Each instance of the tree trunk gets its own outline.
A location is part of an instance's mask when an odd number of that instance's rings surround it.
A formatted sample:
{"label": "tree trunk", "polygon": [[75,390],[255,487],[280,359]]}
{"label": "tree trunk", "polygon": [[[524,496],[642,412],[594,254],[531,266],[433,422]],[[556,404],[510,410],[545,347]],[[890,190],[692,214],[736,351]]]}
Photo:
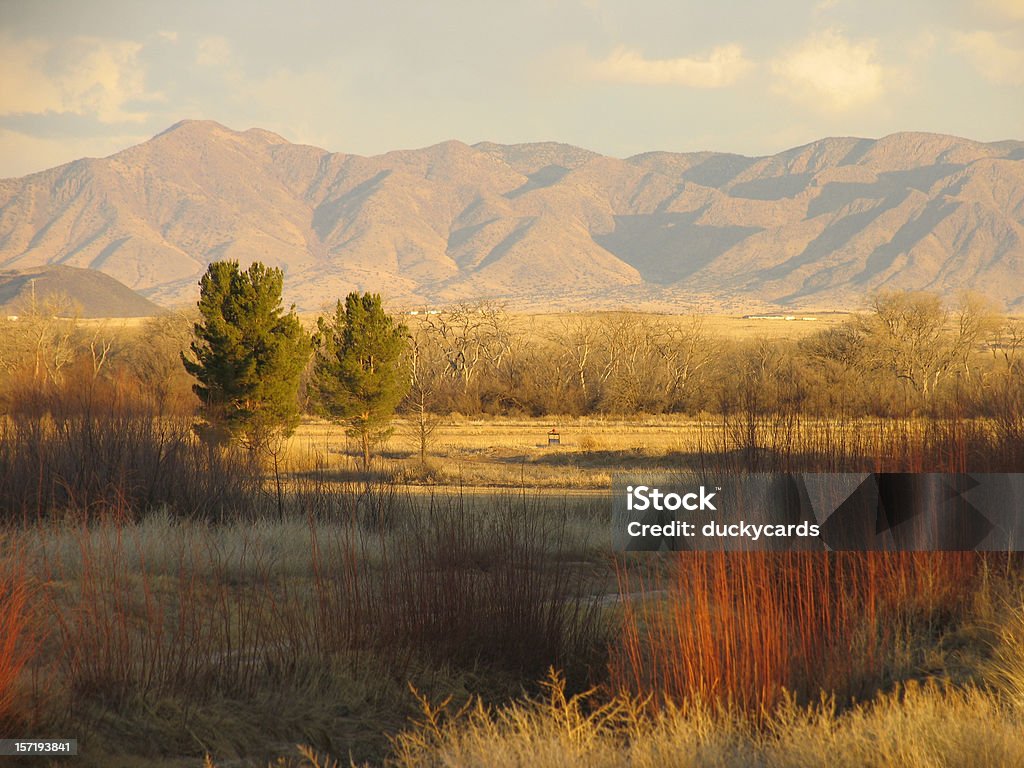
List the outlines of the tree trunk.
{"label": "tree trunk", "polygon": [[275,450],[273,453],[274,473],[277,499],[277,504],[279,519],[284,520],[283,496],[279,465],[279,451]]}

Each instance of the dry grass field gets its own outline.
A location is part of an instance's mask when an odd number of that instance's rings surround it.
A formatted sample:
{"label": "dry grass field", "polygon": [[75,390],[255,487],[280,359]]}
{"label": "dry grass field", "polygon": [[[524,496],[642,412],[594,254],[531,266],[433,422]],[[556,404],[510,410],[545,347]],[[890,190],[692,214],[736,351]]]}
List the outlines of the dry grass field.
{"label": "dry grass field", "polygon": [[[658,416],[639,418],[562,417],[529,419],[500,417],[477,419],[456,416],[440,418],[431,437],[427,454],[428,473],[422,473],[415,427],[408,419],[395,419],[392,434],[378,448],[378,465],[399,473],[413,483],[442,483],[474,487],[525,487],[549,490],[566,489],[608,489],[611,471],[643,465],[648,468],[670,466],[677,455],[699,449],[702,437],[716,426],[688,417]],[[305,420],[286,444],[286,466],[307,470],[323,461],[328,468],[353,469],[359,448],[340,426],[319,420]],[[549,445],[549,431],[558,431],[559,445]]]}
{"label": "dry grass field", "polygon": [[[762,471],[951,471],[958,468],[953,456],[932,460],[928,442],[962,438],[939,434],[931,420],[923,418],[896,420],[863,417],[854,419],[725,418],[706,414],[701,416],[663,415],[641,417],[473,418],[458,416],[439,417],[428,444],[425,464],[420,461],[415,425],[407,419],[395,418],[392,434],[377,446],[373,466],[394,482],[410,486],[449,486],[467,490],[525,488],[537,492],[606,493],[615,471],[695,469],[715,461],[725,468],[742,465]],[[320,420],[306,419],[284,445],[281,465],[286,472],[300,476],[320,467],[344,480],[358,472],[358,447],[341,426]],[[992,424],[981,419],[960,421],[960,430],[981,441],[995,438]],[[558,444],[549,444],[551,430],[558,431]],[[915,441],[925,444],[913,450]]]}
{"label": "dry grass field", "polygon": [[[824,329],[834,327],[848,320],[853,313],[840,310],[800,310],[787,315],[782,313],[760,314],[748,316],[732,314],[697,314],[708,334],[739,340],[758,338],[779,339],[799,339]],[[599,319],[624,314],[612,312],[543,313],[512,315],[521,328],[541,336],[547,336],[557,332],[570,322],[582,319]],[[666,314],[646,315],[668,322],[690,322],[695,315],[676,315]]]}
{"label": "dry grass field", "polygon": [[[86,355],[72,377],[20,391],[0,430],[0,735],[78,737],[80,766],[262,768],[266,766],[596,766],[1015,765],[1024,762],[1024,574],[1013,554],[933,553],[650,554],[613,552],[609,487],[615,471],[713,467],[727,471],[1018,471],[1024,464],[1024,430],[1008,363],[1006,390],[990,389],[971,413],[920,409],[893,414],[804,412],[783,392],[770,402],[745,399],[786,374],[787,361],[722,410],[648,414],[596,409],[582,416],[485,415],[484,410],[432,414],[424,458],[415,412],[397,417],[363,472],[359,447],[343,426],[306,415],[293,435],[259,456],[235,446],[215,450],[195,439],[195,411],[175,406],[154,417],[127,373],[101,369]],[[822,313],[816,321],[705,317],[704,331],[735,340],[795,341],[846,319]],[[574,315],[513,317],[526,338],[552,338]],[[180,374],[176,347],[162,365],[138,369],[156,381]],[[88,341],[120,322],[86,324]],[[154,327],[142,321],[116,325],[126,335]],[[729,367],[717,379],[744,375]]]}

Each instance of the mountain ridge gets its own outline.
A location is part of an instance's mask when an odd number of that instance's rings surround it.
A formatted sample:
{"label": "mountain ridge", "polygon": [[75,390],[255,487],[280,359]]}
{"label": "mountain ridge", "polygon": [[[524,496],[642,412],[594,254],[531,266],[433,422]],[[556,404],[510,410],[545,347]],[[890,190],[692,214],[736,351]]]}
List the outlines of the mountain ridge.
{"label": "mountain ridge", "polygon": [[876,139],[829,137],[762,158],[715,152],[646,152],[620,160],[560,142],[517,144],[442,142],[428,147],[363,157],[294,143],[261,128],[237,132],[211,121],[185,121],[107,158],[86,158],[20,178],[0,179],[0,269],[60,264],[98,269],[158,303],[193,302],[205,264],[217,259],[259,260],[286,270],[286,299],[313,310],[351,290],[373,290],[409,307],[491,297],[519,307],[631,306],[689,311],[695,308],[824,307],[856,308],[870,292],[885,288],[932,290],[950,296],[961,290],[981,291],[1014,310],[1024,309],[1024,141],[982,142],[940,134],[903,132]]}

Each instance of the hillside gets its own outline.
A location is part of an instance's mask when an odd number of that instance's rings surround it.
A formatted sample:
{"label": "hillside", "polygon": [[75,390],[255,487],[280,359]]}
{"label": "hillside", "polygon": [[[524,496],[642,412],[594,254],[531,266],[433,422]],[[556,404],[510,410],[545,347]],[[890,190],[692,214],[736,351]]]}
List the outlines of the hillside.
{"label": "hillside", "polygon": [[58,265],[24,270],[0,270],[0,315],[23,314],[31,310],[33,299],[42,307],[57,301],[63,311],[85,318],[110,317],[146,317],[162,313],[163,309],[125,286],[110,276],[98,271]]}
{"label": "hillside", "polygon": [[829,138],[760,159],[712,152],[676,154],[658,151],[620,160],[558,143],[471,146],[455,141],[368,158],[294,144],[258,128],[239,133],[212,122],[184,121],[144,143],[103,159],[85,159],[25,177],[0,180],[0,267],[23,269],[55,264],[97,269],[163,305],[194,300],[206,263],[221,258],[262,261],[285,269],[287,298],[303,309],[315,309],[352,289],[381,291],[391,300],[411,305],[491,297],[523,308],[589,306],[735,309],[764,306],[856,307],[878,288],[928,289],[951,296],[964,289],[980,290],[1019,312],[1024,306],[1024,142],[981,143],[949,136],[906,132],[879,139]]}

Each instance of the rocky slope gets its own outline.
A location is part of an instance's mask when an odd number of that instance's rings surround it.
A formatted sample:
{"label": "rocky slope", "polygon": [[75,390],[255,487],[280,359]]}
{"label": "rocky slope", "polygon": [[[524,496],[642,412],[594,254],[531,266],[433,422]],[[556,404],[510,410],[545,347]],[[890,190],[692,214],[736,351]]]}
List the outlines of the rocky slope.
{"label": "rocky slope", "polygon": [[515,145],[446,143],[367,158],[298,145],[258,128],[238,133],[212,122],[184,121],[148,141],[104,159],[85,159],[25,177],[0,180],[0,267],[25,269],[49,264],[92,267],[165,305],[194,300],[205,264],[217,259],[258,260],[285,268],[287,299],[313,310],[353,289],[380,291],[392,301],[414,306],[490,297],[524,308],[634,305],[648,308],[855,307],[878,288],[926,289],[952,296],[964,289],[981,291],[1017,310],[1024,309],[1024,142],[980,143],[944,135],[901,133],[880,139],[828,138],[761,159],[718,153],[649,153],[622,160],[557,143]]}

